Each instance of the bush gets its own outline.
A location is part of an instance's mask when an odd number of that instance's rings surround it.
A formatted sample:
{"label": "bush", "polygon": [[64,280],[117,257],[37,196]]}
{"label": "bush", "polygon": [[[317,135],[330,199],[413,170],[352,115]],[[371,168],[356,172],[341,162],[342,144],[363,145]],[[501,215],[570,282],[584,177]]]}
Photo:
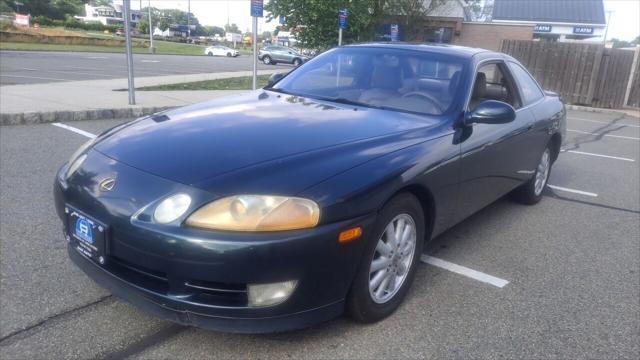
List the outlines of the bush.
{"label": "bush", "polygon": [[54,27],[60,27],[64,26],[64,22],[63,20],[59,20],[53,19],[43,16],[37,16],[33,17],[31,22],[33,23],[37,23],[41,26]]}

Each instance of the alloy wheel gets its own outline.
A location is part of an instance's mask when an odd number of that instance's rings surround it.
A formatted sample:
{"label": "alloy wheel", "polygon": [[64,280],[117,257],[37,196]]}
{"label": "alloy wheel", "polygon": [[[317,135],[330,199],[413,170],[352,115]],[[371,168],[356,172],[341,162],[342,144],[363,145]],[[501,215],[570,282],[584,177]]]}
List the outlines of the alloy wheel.
{"label": "alloy wheel", "polygon": [[409,214],[404,213],[397,216],[391,221],[387,225],[384,232],[380,237],[376,246],[370,266],[369,275],[369,292],[373,301],[379,304],[386,303],[398,292],[408,275],[413,259],[416,246],[416,227],[415,222]]}
{"label": "alloy wheel", "polygon": [[550,152],[547,147],[542,155],[539,165],[538,165],[535,177],[535,185],[534,187],[535,195],[538,196],[542,193],[543,190],[546,185],[549,173],[550,167]]}

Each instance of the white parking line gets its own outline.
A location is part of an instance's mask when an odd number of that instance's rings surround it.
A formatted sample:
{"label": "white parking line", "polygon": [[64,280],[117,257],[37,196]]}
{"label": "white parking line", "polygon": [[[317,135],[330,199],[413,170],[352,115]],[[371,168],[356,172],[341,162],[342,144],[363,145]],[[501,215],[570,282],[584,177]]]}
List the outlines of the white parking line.
{"label": "white parking line", "polygon": [[[618,138],[634,140],[640,140],[640,138],[636,137],[634,137],[615,135],[606,134],[602,136],[609,137]],[[567,131],[572,132],[580,133],[584,134],[595,135],[600,135],[602,134],[588,132],[570,129],[567,129]]]}
{"label": "white parking line", "polygon": [[0,77],[4,77],[23,78],[34,79],[45,80],[64,81],[68,81],[68,79],[55,78],[45,77],[26,76],[16,75],[12,75],[0,74]]}
{"label": "white parking line", "polygon": [[466,267],[462,266],[437,258],[423,254],[421,257],[421,261],[428,264],[471,278],[475,280],[489,284],[499,288],[502,288],[507,285],[509,281],[492,276]]}
{"label": "white parking line", "polygon": [[157,60],[141,60],[142,63],[158,63],[161,61]]}
{"label": "white parking line", "polygon": [[578,151],[572,150],[564,150],[563,148],[562,152],[566,152],[570,153],[579,154],[585,155],[598,157],[607,158],[625,161],[633,162],[636,160],[628,158],[620,157],[619,157],[607,155],[592,153]]}
{"label": "white parking line", "polygon": [[61,123],[52,123],[51,125],[68,130],[92,139],[96,137],[97,136],[91,133],[71,126]]}
{"label": "white parking line", "polygon": [[569,192],[587,196],[596,197],[598,196],[598,194],[579,190],[562,187],[553,185],[547,184],[548,187],[555,190]]}
{"label": "white parking line", "polygon": [[567,117],[567,119],[571,120],[575,120],[594,123],[605,124],[615,126],[620,126],[631,127],[640,128],[640,125],[635,125],[620,123],[612,123],[587,119],[577,118],[571,117]]}

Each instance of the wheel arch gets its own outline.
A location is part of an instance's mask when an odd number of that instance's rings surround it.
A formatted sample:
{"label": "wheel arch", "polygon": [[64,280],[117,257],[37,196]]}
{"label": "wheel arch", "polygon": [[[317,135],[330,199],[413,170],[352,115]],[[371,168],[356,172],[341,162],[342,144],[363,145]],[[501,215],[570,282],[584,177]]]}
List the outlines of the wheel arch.
{"label": "wheel arch", "polygon": [[561,133],[557,132],[552,135],[552,136],[549,141],[549,145],[552,151],[552,160],[554,163],[557,159],[559,155],[560,149],[561,151],[562,138]]}
{"label": "wheel arch", "polygon": [[381,209],[392,199],[400,193],[408,193],[416,197],[420,204],[423,210],[423,214],[425,222],[425,237],[424,241],[428,242],[431,238],[434,227],[436,215],[436,204],[432,192],[425,186],[417,184],[411,184],[401,188],[388,198],[386,202],[382,205]]}

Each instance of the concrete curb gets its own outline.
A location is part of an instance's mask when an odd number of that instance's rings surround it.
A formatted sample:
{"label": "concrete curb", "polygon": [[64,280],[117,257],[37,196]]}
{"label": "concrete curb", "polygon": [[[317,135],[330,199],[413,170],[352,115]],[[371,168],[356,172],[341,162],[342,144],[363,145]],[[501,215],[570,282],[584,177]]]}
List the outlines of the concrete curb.
{"label": "concrete curb", "polygon": [[83,120],[121,119],[128,118],[135,118],[174,108],[178,106],[163,106],[161,107],[147,107],[125,108],[104,109],[72,111],[36,112],[1,114],[0,122],[0,126],[19,125],[38,124],[56,122],[63,122]]}
{"label": "concrete curb", "polygon": [[566,104],[566,108],[569,110],[576,110],[588,112],[619,115],[622,114],[628,114],[632,112],[638,111],[640,114],[640,110],[635,109],[631,108],[621,109],[612,109],[596,108],[585,106]]}

